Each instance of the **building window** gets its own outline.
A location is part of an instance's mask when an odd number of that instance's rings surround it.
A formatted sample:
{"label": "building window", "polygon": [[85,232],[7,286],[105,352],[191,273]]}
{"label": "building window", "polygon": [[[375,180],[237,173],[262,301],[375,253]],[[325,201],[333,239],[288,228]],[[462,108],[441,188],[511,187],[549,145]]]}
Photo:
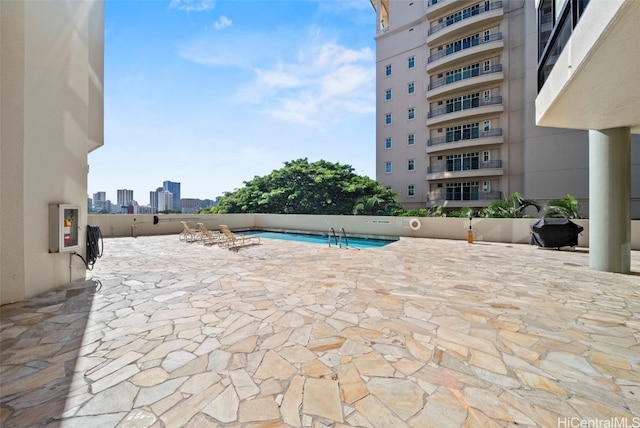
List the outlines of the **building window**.
{"label": "building window", "polygon": [[490,161],[490,151],[483,151],[483,162],[485,162],[485,163]]}
{"label": "building window", "polygon": [[391,149],[392,147],[392,139],[393,138],[389,137],[385,139],[385,149]]}
{"label": "building window", "polygon": [[465,95],[461,97],[458,97],[446,100],[446,112],[449,113],[466,109],[478,107],[479,103],[480,93],[475,93],[473,94]]}
{"label": "building window", "polygon": [[476,182],[451,183],[447,183],[446,196],[446,200],[478,200],[479,198],[478,192],[479,188],[477,180]]}
{"label": "building window", "polygon": [[411,159],[409,159],[407,163],[407,170],[410,171],[415,171],[415,160]]}
{"label": "building window", "polygon": [[409,108],[407,111],[407,119],[410,120],[414,120],[415,118],[415,108]]}
{"label": "building window", "polygon": [[385,173],[392,173],[392,162],[385,162]]}
{"label": "building window", "polygon": [[484,63],[484,72],[485,70],[487,72],[491,70],[491,60],[485,60]]}
{"label": "building window", "polygon": [[412,56],[408,58],[408,68],[411,69],[415,67],[415,58],[416,57]]}
{"label": "building window", "polygon": [[479,70],[480,64],[476,63],[446,72],[446,83],[449,84],[454,82],[472,77],[475,77],[479,75]]}
{"label": "building window", "polygon": [[386,89],[385,92],[385,100],[388,101],[392,99],[392,89]]}
{"label": "building window", "polygon": [[385,124],[389,125],[392,124],[392,115],[391,113],[387,113],[386,115],[385,113]]}
{"label": "building window", "polygon": [[392,73],[392,66],[389,64],[385,66],[385,76],[390,76]]}
{"label": "building window", "polygon": [[484,99],[485,101],[489,101],[491,98],[491,90],[485,90],[484,93]]}
{"label": "building window", "polygon": [[485,41],[489,41],[490,37],[490,30],[485,30],[484,33],[484,39]]}
{"label": "building window", "polygon": [[485,120],[483,123],[483,129],[485,132],[490,130],[491,128],[491,121],[489,120]]}
{"label": "building window", "polygon": [[479,152],[473,152],[469,153],[448,155],[446,157],[446,171],[450,172],[453,171],[459,171],[474,170],[479,169]]}
{"label": "building window", "polygon": [[446,54],[449,55],[455,52],[475,46],[479,45],[479,41],[480,36],[479,34],[475,34],[445,45],[446,50]]}
{"label": "building window", "polygon": [[408,94],[412,94],[415,93],[415,83],[413,82],[411,82],[407,84],[407,92]]}
{"label": "building window", "polygon": [[449,127],[446,128],[446,143],[462,140],[466,140],[479,138],[479,122],[474,122],[476,123],[471,123]]}
{"label": "building window", "polygon": [[415,145],[415,134],[412,133],[407,135],[407,146],[408,144],[410,146]]}
{"label": "building window", "polygon": [[491,190],[491,182],[489,181],[483,181],[483,192],[485,193],[489,193]]}
{"label": "building window", "polygon": [[412,184],[407,186],[407,196],[412,197],[416,196],[415,195],[415,186]]}

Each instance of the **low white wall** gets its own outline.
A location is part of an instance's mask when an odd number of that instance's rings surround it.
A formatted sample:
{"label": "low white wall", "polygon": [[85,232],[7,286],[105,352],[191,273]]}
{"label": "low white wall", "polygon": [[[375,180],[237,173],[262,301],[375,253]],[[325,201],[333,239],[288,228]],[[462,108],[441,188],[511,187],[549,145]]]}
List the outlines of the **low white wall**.
{"label": "low white wall", "polygon": [[158,224],[153,224],[154,215],[89,214],[88,219],[88,225],[100,227],[103,237],[113,237],[179,234],[183,230],[182,221],[187,222],[190,226],[195,228],[197,223],[202,223],[211,230],[218,230],[220,224],[226,224],[232,229],[250,229],[255,228],[255,214],[241,214],[201,215],[195,214],[183,215],[179,214],[171,215],[158,215]]}
{"label": "low white wall", "polygon": [[[332,227],[337,233],[343,227],[349,236],[357,235],[371,237],[396,237],[401,236],[443,239],[466,240],[470,221],[465,218],[417,218],[422,226],[417,230],[413,230],[410,226],[411,217],[363,216],[284,215],[276,214],[252,214],[160,215],[158,224],[153,225],[153,215],[110,215],[94,214],[88,216],[88,225],[99,226],[104,237],[110,237],[179,234],[182,230],[181,221],[186,221],[194,228],[198,222],[204,223],[206,227],[212,230],[218,229],[220,224],[226,224],[232,229],[252,229],[282,231],[297,231],[327,233]],[[530,240],[530,226],[539,219],[509,219],[473,218],[471,224],[476,241],[528,244]],[[633,250],[640,250],[640,221],[631,221],[632,239],[631,246]],[[588,247],[589,233],[588,220],[573,220],[585,229],[579,237],[579,247]]]}

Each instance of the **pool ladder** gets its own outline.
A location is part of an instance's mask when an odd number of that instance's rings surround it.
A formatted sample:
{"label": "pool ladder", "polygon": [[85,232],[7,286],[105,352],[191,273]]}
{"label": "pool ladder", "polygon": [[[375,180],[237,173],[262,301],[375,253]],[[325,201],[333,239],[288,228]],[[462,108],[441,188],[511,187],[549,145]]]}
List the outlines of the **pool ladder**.
{"label": "pool ladder", "polygon": [[335,245],[341,247],[339,248],[343,248],[342,242],[343,238],[345,243],[344,248],[349,248],[348,242],[348,238],[346,232],[344,228],[340,228],[338,236],[337,236],[333,227],[331,227],[329,231],[328,241],[329,245],[330,248],[331,246],[331,241],[333,237],[335,244]]}

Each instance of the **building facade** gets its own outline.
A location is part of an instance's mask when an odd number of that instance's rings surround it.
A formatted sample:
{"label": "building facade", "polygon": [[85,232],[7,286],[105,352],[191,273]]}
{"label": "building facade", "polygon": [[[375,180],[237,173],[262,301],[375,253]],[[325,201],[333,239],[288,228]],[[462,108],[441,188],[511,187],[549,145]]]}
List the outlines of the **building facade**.
{"label": "building facade", "polygon": [[[181,187],[179,182],[163,181],[163,190],[166,191],[171,192],[173,196],[173,204],[171,208],[167,209],[178,212],[181,212],[180,202],[181,194],[180,187]],[[163,210],[158,210],[161,211]]]}
{"label": "building facade", "polygon": [[376,43],[376,179],[385,187],[398,192],[400,201],[405,208],[428,208],[439,205],[449,209],[465,207],[481,208],[516,191],[528,198],[544,202],[571,194],[578,198],[583,216],[587,216],[589,197],[588,133],[583,130],[536,127],[534,104],[537,92],[537,16],[534,2],[521,0],[498,1],[438,0],[408,1],[374,0],[377,18]]}
{"label": "building facade", "polygon": [[172,193],[168,191],[158,191],[157,194],[158,200],[158,204],[157,211],[159,212],[168,211],[172,211],[174,206],[174,197]]}
{"label": "building facade", "polygon": [[202,208],[202,202],[200,199],[190,198],[184,198],[180,200],[181,212],[183,214],[190,214],[194,213],[198,211]]}
{"label": "building facade", "polygon": [[123,189],[118,189],[117,192],[117,202],[120,207],[126,207],[132,204],[134,200],[133,195],[133,190]]}
{"label": "building facade", "polygon": [[78,252],[83,253],[86,246],[87,196],[88,153],[103,145],[104,10],[102,1],[59,0],[51,2],[0,1],[0,216],[0,304],[21,300],[86,277],[86,267],[80,258],[69,252],[50,252],[49,204],[78,206]]}
{"label": "building facade", "polygon": [[567,0],[563,1],[537,0],[538,26],[534,34],[538,45],[537,82],[539,91],[535,99],[536,124],[551,127],[561,127],[588,130],[588,140],[582,149],[589,152],[589,260],[591,268],[598,270],[630,273],[631,218],[637,218],[640,177],[638,148],[640,141],[640,57],[637,53],[640,39],[640,3],[636,0]]}

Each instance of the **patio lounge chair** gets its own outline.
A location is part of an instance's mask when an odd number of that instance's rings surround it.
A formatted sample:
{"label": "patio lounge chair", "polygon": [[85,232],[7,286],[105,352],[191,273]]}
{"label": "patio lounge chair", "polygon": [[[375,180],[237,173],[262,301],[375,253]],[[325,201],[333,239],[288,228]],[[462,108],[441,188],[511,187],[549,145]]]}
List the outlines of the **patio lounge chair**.
{"label": "patio lounge chair", "polygon": [[203,244],[207,244],[212,245],[221,241],[227,239],[224,234],[219,231],[214,231],[210,230],[202,223],[197,223],[197,224]]}
{"label": "patio lounge chair", "polygon": [[184,220],[180,222],[183,226],[183,231],[179,235],[179,240],[182,241],[192,243],[190,242],[195,242],[201,239],[201,235],[200,232],[190,227]]}
{"label": "patio lounge chair", "polygon": [[225,248],[232,250],[238,250],[241,246],[255,245],[260,243],[260,239],[258,236],[242,235],[236,235],[229,229],[227,225],[220,225],[220,230],[224,235],[226,239],[219,242],[219,246]]}

